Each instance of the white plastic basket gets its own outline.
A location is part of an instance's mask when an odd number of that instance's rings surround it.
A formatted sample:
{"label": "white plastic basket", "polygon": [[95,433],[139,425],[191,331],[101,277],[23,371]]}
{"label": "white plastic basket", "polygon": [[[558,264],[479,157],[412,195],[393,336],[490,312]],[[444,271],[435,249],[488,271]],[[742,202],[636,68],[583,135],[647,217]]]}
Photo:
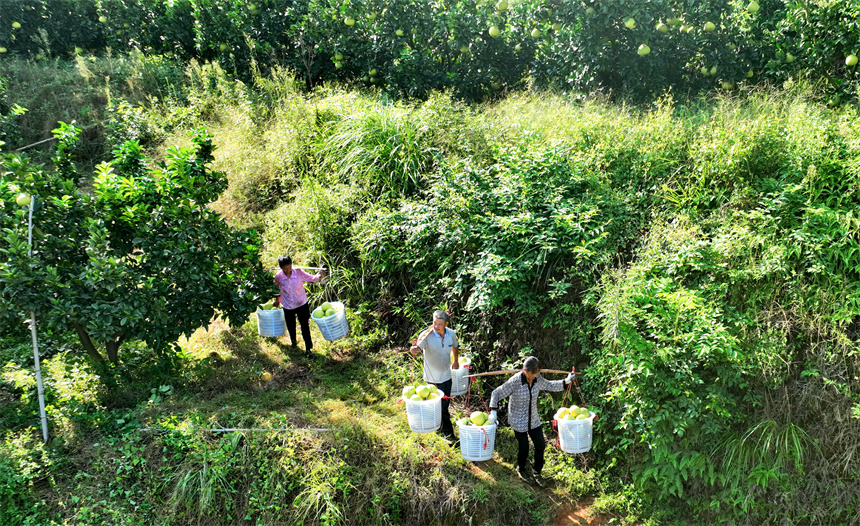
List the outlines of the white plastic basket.
{"label": "white plastic basket", "polygon": [[258,309],[256,312],[258,329],[258,333],[262,336],[267,337],[276,337],[283,336],[286,332],[286,325],[283,310],[280,308],[269,310]]}
{"label": "white plastic basket", "polygon": [[441,420],[442,416],[441,405],[442,398],[440,396],[429,400],[415,401],[404,398],[407,414],[407,418],[410,428],[417,433],[427,433],[437,431],[441,426]]}
{"label": "white plastic basket", "polygon": [[458,422],[460,446],[461,455],[465,460],[474,461],[483,461],[491,459],[493,455],[496,424],[479,426],[469,425],[463,425]]}
{"label": "white plastic basket", "polygon": [[592,440],[593,421],[596,416],[594,412],[590,412],[589,418],[578,420],[570,420],[562,419],[556,420],[559,439],[559,446],[561,450],[567,453],[583,453],[591,450]]}
{"label": "white plastic basket", "polygon": [[335,307],[335,313],[329,316],[318,318],[311,316],[311,319],[317,324],[324,339],[328,341],[333,341],[346,336],[349,332],[349,324],[346,317],[345,308],[342,302],[331,302],[331,306]]}
{"label": "white plastic basket", "polygon": [[468,375],[474,374],[473,369],[471,369],[471,360],[467,360],[467,362],[463,364],[462,363],[458,369],[451,369],[452,383],[451,392],[451,396],[455,396],[465,394],[467,391],[470,379],[465,377]]}

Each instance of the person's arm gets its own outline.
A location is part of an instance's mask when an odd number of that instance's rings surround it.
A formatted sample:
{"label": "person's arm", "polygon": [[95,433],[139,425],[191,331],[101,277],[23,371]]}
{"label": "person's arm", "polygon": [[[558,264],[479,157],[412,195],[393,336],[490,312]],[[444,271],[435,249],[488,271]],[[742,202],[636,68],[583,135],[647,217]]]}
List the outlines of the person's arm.
{"label": "person's arm", "polygon": [[541,390],[553,392],[558,392],[563,390],[566,388],[566,384],[565,380],[554,380],[552,381],[545,379],[542,375],[537,378],[537,387]]}
{"label": "person's arm", "polygon": [[278,288],[279,292],[279,294],[277,297],[273,302],[273,307],[277,308],[278,307],[280,306],[281,294],[282,294],[280,286],[279,275],[282,272],[278,271],[280,272],[276,274],[274,278],[275,283]]}
{"label": "person's arm", "polygon": [[423,344],[433,327],[431,326],[421,333],[410,348],[409,351],[413,356],[417,355],[419,351],[423,351],[424,347]]}
{"label": "person's arm", "polygon": [[497,411],[498,409],[499,402],[512,394],[515,384],[513,377],[492,391],[489,407],[491,411]]}
{"label": "person's arm", "polygon": [[423,339],[415,341],[417,342],[410,347],[410,353],[414,356],[418,356],[419,352],[423,352],[426,346],[426,340]]}
{"label": "person's arm", "polygon": [[499,403],[502,399],[506,398],[512,394],[515,384],[513,379],[519,376],[516,374],[500,386],[492,391],[489,407],[490,411],[490,416],[488,420],[491,424],[496,424],[498,421],[498,417],[497,412]]}
{"label": "person's arm", "polygon": [[303,282],[319,283],[320,279],[326,274],[322,270],[317,274],[312,276],[307,272],[302,269],[293,268],[293,272],[297,273]]}
{"label": "person's arm", "polygon": [[458,338],[456,332],[452,332],[452,352],[453,356],[452,369],[459,369],[460,365],[459,364],[459,345]]}

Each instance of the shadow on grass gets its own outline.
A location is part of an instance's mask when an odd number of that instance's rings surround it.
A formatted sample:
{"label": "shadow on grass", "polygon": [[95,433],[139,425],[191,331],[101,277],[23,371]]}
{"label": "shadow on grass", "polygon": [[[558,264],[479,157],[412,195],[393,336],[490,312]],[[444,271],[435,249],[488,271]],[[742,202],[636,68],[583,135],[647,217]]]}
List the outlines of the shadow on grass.
{"label": "shadow on grass", "polygon": [[35,425],[38,419],[39,411],[36,397],[31,397],[28,403],[22,402],[20,393],[0,383],[0,429],[5,430],[17,430],[29,426]]}

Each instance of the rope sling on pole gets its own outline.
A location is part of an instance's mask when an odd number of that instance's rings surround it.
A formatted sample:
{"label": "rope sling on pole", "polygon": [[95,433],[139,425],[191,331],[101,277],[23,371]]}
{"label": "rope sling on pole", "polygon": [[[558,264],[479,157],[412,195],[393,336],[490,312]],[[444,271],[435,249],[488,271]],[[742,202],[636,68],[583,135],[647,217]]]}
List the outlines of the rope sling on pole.
{"label": "rope sling on pole", "polygon": [[[417,357],[410,348],[409,353],[412,357],[416,374],[420,374],[421,380],[434,389],[427,395],[425,400],[419,399],[425,397],[418,393],[419,400],[412,400],[402,395],[397,403],[403,402],[406,407],[408,424],[412,430],[419,433],[426,433],[438,430],[442,425],[442,402],[452,399],[436,386],[437,382],[432,370],[419,365]],[[412,346],[416,347],[419,339],[425,337],[431,333],[432,327],[422,332],[418,338],[413,339]],[[428,379],[424,380],[425,375],[419,371],[424,370]]]}
{"label": "rope sling on pole", "polygon": [[[563,397],[561,411],[565,409],[566,400],[571,391],[571,387],[575,387],[583,407],[587,410],[590,416],[580,420],[582,412],[577,419],[559,418],[559,412],[557,412],[552,421],[552,427],[556,434],[556,447],[567,453],[582,453],[587,451],[591,448],[593,428],[593,421],[598,416],[587,409],[587,405],[578,383],[578,374],[573,367],[574,378],[568,386]],[[564,444],[562,444],[562,432],[559,428],[564,428]],[[563,420],[565,424],[559,424]]]}
{"label": "rope sling on pole", "polygon": [[[553,418],[551,421],[551,425],[553,430],[556,434],[556,446],[560,448],[558,431],[557,424],[557,419]],[[575,382],[575,378],[567,387],[565,391],[561,405],[563,408],[566,404],[567,397],[570,393],[571,388],[574,382]]]}
{"label": "rope sling on pole", "polygon": [[[470,379],[469,380],[464,406],[464,409],[468,414],[472,408],[471,405],[471,392],[472,384],[477,383],[475,375],[465,377]],[[487,449],[490,443],[490,436],[481,425],[481,431],[483,439],[482,444],[483,451]],[[485,413],[489,414],[490,412],[485,399],[482,388],[479,383],[478,388],[480,392],[479,397],[483,405],[484,411]],[[499,425],[498,420],[492,423],[497,426]],[[491,450],[490,455],[493,454]]]}

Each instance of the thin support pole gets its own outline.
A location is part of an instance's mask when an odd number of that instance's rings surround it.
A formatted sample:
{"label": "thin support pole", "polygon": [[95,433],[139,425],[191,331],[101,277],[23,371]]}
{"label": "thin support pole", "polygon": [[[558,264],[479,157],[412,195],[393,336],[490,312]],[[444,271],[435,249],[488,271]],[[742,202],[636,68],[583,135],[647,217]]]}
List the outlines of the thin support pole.
{"label": "thin support pole", "polygon": [[[43,435],[43,440],[46,444],[49,438],[48,431],[48,424],[45,406],[44,393],[44,388],[42,379],[38,343],[35,311],[30,311],[30,325],[33,347],[35,370],[37,385],[37,390],[40,412],[41,424]],[[33,210],[35,203],[35,196],[31,196],[31,201],[29,207],[28,230],[28,256],[32,257]]]}
{"label": "thin support pole", "polygon": [[49,438],[48,433],[48,424],[45,406],[44,388],[42,379],[36,327],[36,321],[35,312],[31,311],[31,316],[30,325],[33,344],[33,348],[38,397],[42,430],[43,438],[43,442],[47,443]]}
{"label": "thin support pole", "polygon": [[55,140],[58,138],[56,137],[51,137],[46,139],[45,139],[29,145],[18,148],[14,151],[22,151],[38,145],[49,141]]}
{"label": "thin support pole", "polygon": [[[248,432],[305,432],[327,432],[332,430],[329,428],[318,428],[313,427],[309,428],[184,428],[183,430],[199,432],[226,433],[231,433],[235,432],[239,433]],[[143,432],[171,432],[176,429],[164,428],[139,428]]]}

